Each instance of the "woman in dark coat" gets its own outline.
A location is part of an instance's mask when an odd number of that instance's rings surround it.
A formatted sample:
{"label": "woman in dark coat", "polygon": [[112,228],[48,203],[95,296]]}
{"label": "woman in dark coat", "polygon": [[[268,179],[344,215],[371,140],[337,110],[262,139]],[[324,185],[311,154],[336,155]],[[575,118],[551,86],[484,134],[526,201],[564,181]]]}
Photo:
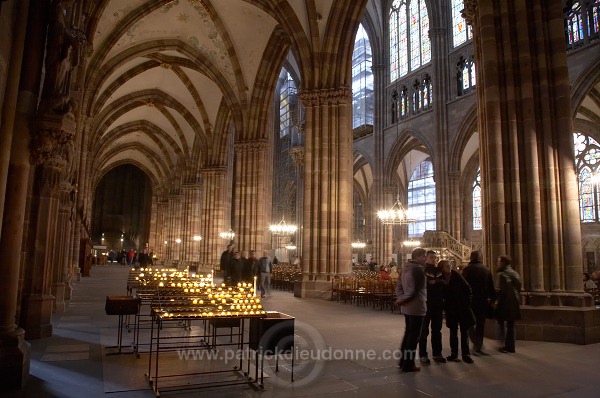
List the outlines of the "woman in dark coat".
{"label": "woman in dark coat", "polygon": [[515,320],[521,319],[520,304],[521,279],[519,275],[511,266],[511,260],[509,256],[504,255],[498,257],[496,283],[497,295],[497,302],[495,312],[495,316],[498,322],[501,333],[505,341],[505,345],[498,350],[505,352],[515,353],[515,330],[514,326]]}
{"label": "woman in dark coat", "polygon": [[456,271],[451,269],[450,261],[443,260],[438,263],[438,267],[441,269],[444,282],[444,307],[446,319],[446,324],[450,331],[450,339],[451,355],[446,358],[449,361],[459,361],[458,356],[458,330],[460,329],[461,339],[460,337],[461,345],[462,360],[469,364],[474,362],[470,355],[468,332],[469,328],[475,324],[475,318],[471,306],[471,299],[472,293],[471,288],[464,278]]}

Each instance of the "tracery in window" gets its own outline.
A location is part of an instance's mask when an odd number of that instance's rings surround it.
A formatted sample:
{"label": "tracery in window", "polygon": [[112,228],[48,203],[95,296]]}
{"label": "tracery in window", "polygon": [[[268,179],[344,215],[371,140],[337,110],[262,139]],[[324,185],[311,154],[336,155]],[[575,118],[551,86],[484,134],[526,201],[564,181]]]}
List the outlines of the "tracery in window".
{"label": "tracery in window", "polygon": [[389,19],[390,39],[390,80],[394,81],[412,71],[422,66],[431,61],[431,42],[429,38],[429,18],[425,0],[393,0],[391,6]]}
{"label": "tracery in window", "polygon": [[600,191],[599,187],[600,181],[599,177],[600,155],[600,144],[590,137],[575,131],[574,136],[575,164],[577,172],[579,192],[580,215],[580,219],[582,223],[596,222],[600,221],[599,217]]}
{"label": "tracery in window", "polygon": [[472,56],[467,59],[461,56],[457,64],[456,76],[457,90],[457,96],[461,96],[471,91],[475,88],[476,84],[476,71],[475,66],[474,57]]}
{"label": "tracery in window", "polygon": [[580,0],[582,1],[565,2],[564,15],[564,19],[566,40],[569,50],[586,44],[600,37],[600,0]]}

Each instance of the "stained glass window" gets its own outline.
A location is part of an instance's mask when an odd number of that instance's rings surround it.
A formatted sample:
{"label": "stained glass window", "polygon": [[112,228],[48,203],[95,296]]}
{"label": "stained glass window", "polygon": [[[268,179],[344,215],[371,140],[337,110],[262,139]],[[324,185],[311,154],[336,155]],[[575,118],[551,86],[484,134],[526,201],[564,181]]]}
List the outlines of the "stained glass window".
{"label": "stained glass window", "polygon": [[433,166],[431,160],[427,159],[420,163],[412,173],[408,188],[408,209],[416,218],[416,223],[408,225],[408,233],[409,237],[418,237],[422,236],[425,230],[436,230],[436,198]]}
{"label": "stained glass window", "polygon": [[479,168],[476,175],[475,180],[473,184],[472,190],[473,210],[473,230],[482,230],[482,206],[481,183],[481,173]]}
{"label": "stained glass window", "polygon": [[475,86],[476,82],[476,73],[475,66],[474,57],[472,56],[467,59],[461,56],[457,65],[456,80],[457,78],[457,95],[460,96],[465,94],[473,90]]}
{"label": "stained glass window", "polygon": [[464,9],[463,0],[452,0],[452,13],[453,35],[453,47],[456,47],[462,44],[471,39],[471,27],[467,25],[460,12]]}
{"label": "stained glass window", "polygon": [[372,65],[372,59],[371,46],[366,32],[362,24],[360,24],[355,39],[352,63],[353,122],[353,129],[362,125],[373,125],[374,105],[374,97]]}
{"label": "stained glass window", "polygon": [[393,0],[391,7],[389,20],[390,38],[390,80],[394,81],[412,71],[431,61],[431,43],[429,37],[429,19],[427,10],[425,0]]}
{"label": "stained glass window", "polygon": [[600,157],[600,144],[591,137],[575,132],[574,137],[575,163],[577,171],[579,192],[580,214],[581,223],[599,222],[599,217],[600,191],[599,187],[600,181],[599,177]]}
{"label": "stained glass window", "polygon": [[583,0],[572,2],[569,8],[565,8],[564,18],[566,41],[569,48],[572,49],[587,44],[591,41],[600,38],[600,23],[599,19],[600,7],[600,0]]}

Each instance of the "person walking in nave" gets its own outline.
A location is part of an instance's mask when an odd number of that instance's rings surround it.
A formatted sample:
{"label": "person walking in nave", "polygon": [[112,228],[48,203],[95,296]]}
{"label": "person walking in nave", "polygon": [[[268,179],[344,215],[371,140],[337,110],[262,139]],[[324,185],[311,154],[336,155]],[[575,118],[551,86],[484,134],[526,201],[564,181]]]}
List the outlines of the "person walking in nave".
{"label": "person walking in nave", "polygon": [[443,363],[447,361],[442,354],[442,335],[441,333],[443,321],[443,304],[444,306],[443,289],[444,283],[440,278],[442,274],[441,270],[436,266],[437,253],[431,250],[426,253],[425,269],[424,269],[427,281],[427,313],[424,319],[419,344],[419,354],[421,363],[430,364],[427,351],[427,339],[429,334],[430,324],[431,326],[431,337],[432,357],[436,362]]}
{"label": "person walking in nave", "polygon": [[423,264],[424,266],[426,255],[426,250],[421,248],[415,248],[412,253],[411,258],[404,267],[401,275],[396,284],[396,291],[397,299],[395,304],[400,307],[400,312],[404,314],[405,322],[405,331],[401,346],[401,357],[398,366],[405,372],[411,372],[420,371],[420,367],[415,364],[416,351],[420,336],[424,317],[427,311],[427,301],[426,279]]}
{"label": "person walking in nave", "polygon": [[229,277],[230,279],[230,264],[234,254],[234,244],[228,244],[226,250],[222,254],[220,260],[220,269],[223,277],[223,281],[226,282]]}
{"label": "person walking in nave", "polygon": [[256,253],[255,249],[250,251],[250,256],[245,260],[243,272],[243,278],[245,282],[252,282],[255,270],[257,267],[257,263],[258,259],[256,257]]}
{"label": "person walking in nave", "polygon": [[269,253],[267,250],[263,250],[263,256],[257,262],[257,268],[256,266],[254,274],[260,278],[260,282],[261,298],[263,298],[271,296],[271,274],[273,267],[273,260],[269,257]]}
{"label": "person walking in nave", "polygon": [[476,324],[470,329],[469,334],[473,343],[473,351],[478,354],[482,353],[485,323],[491,303],[495,301],[496,296],[492,274],[488,268],[482,263],[481,252],[477,251],[472,251],[470,257],[470,262],[464,269],[462,275],[471,287],[473,296],[472,299],[472,309],[475,316]]}
{"label": "person walking in nave", "polygon": [[456,271],[452,269],[451,264],[448,260],[442,260],[438,265],[443,274],[445,282],[443,291],[444,307],[446,319],[446,325],[450,330],[450,341],[451,355],[447,357],[447,361],[459,361],[458,356],[459,345],[458,342],[458,333],[460,329],[460,345],[463,362],[470,364],[474,362],[470,354],[468,334],[469,328],[475,324],[475,317],[471,308],[471,288],[464,278]]}
{"label": "person walking in nave", "polygon": [[496,281],[497,297],[497,302],[495,310],[495,314],[498,324],[501,338],[504,338],[504,346],[499,348],[499,352],[510,353],[515,353],[515,321],[521,319],[520,306],[520,295],[522,284],[520,276],[511,266],[511,258],[506,255],[498,256]]}

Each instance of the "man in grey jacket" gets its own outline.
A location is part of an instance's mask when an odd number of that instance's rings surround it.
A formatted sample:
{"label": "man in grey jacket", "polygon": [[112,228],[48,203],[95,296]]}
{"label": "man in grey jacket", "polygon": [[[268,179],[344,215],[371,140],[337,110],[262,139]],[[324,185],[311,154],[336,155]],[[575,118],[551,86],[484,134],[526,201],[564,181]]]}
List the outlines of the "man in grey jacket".
{"label": "man in grey jacket", "polygon": [[396,305],[400,306],[405,318],[405,332],[401,347],[401,357],[399,363],[399,367],[405,372],[412,372],[421,370],[415,363],[416,349],[421,333],[422,323],[427,311],[427,298],[426,281],[424,267],[426,256],[426,250],[422,248],[415,248],[412,253],[411,260],[406,263],[396,285],[396,292],[397,296]]}

